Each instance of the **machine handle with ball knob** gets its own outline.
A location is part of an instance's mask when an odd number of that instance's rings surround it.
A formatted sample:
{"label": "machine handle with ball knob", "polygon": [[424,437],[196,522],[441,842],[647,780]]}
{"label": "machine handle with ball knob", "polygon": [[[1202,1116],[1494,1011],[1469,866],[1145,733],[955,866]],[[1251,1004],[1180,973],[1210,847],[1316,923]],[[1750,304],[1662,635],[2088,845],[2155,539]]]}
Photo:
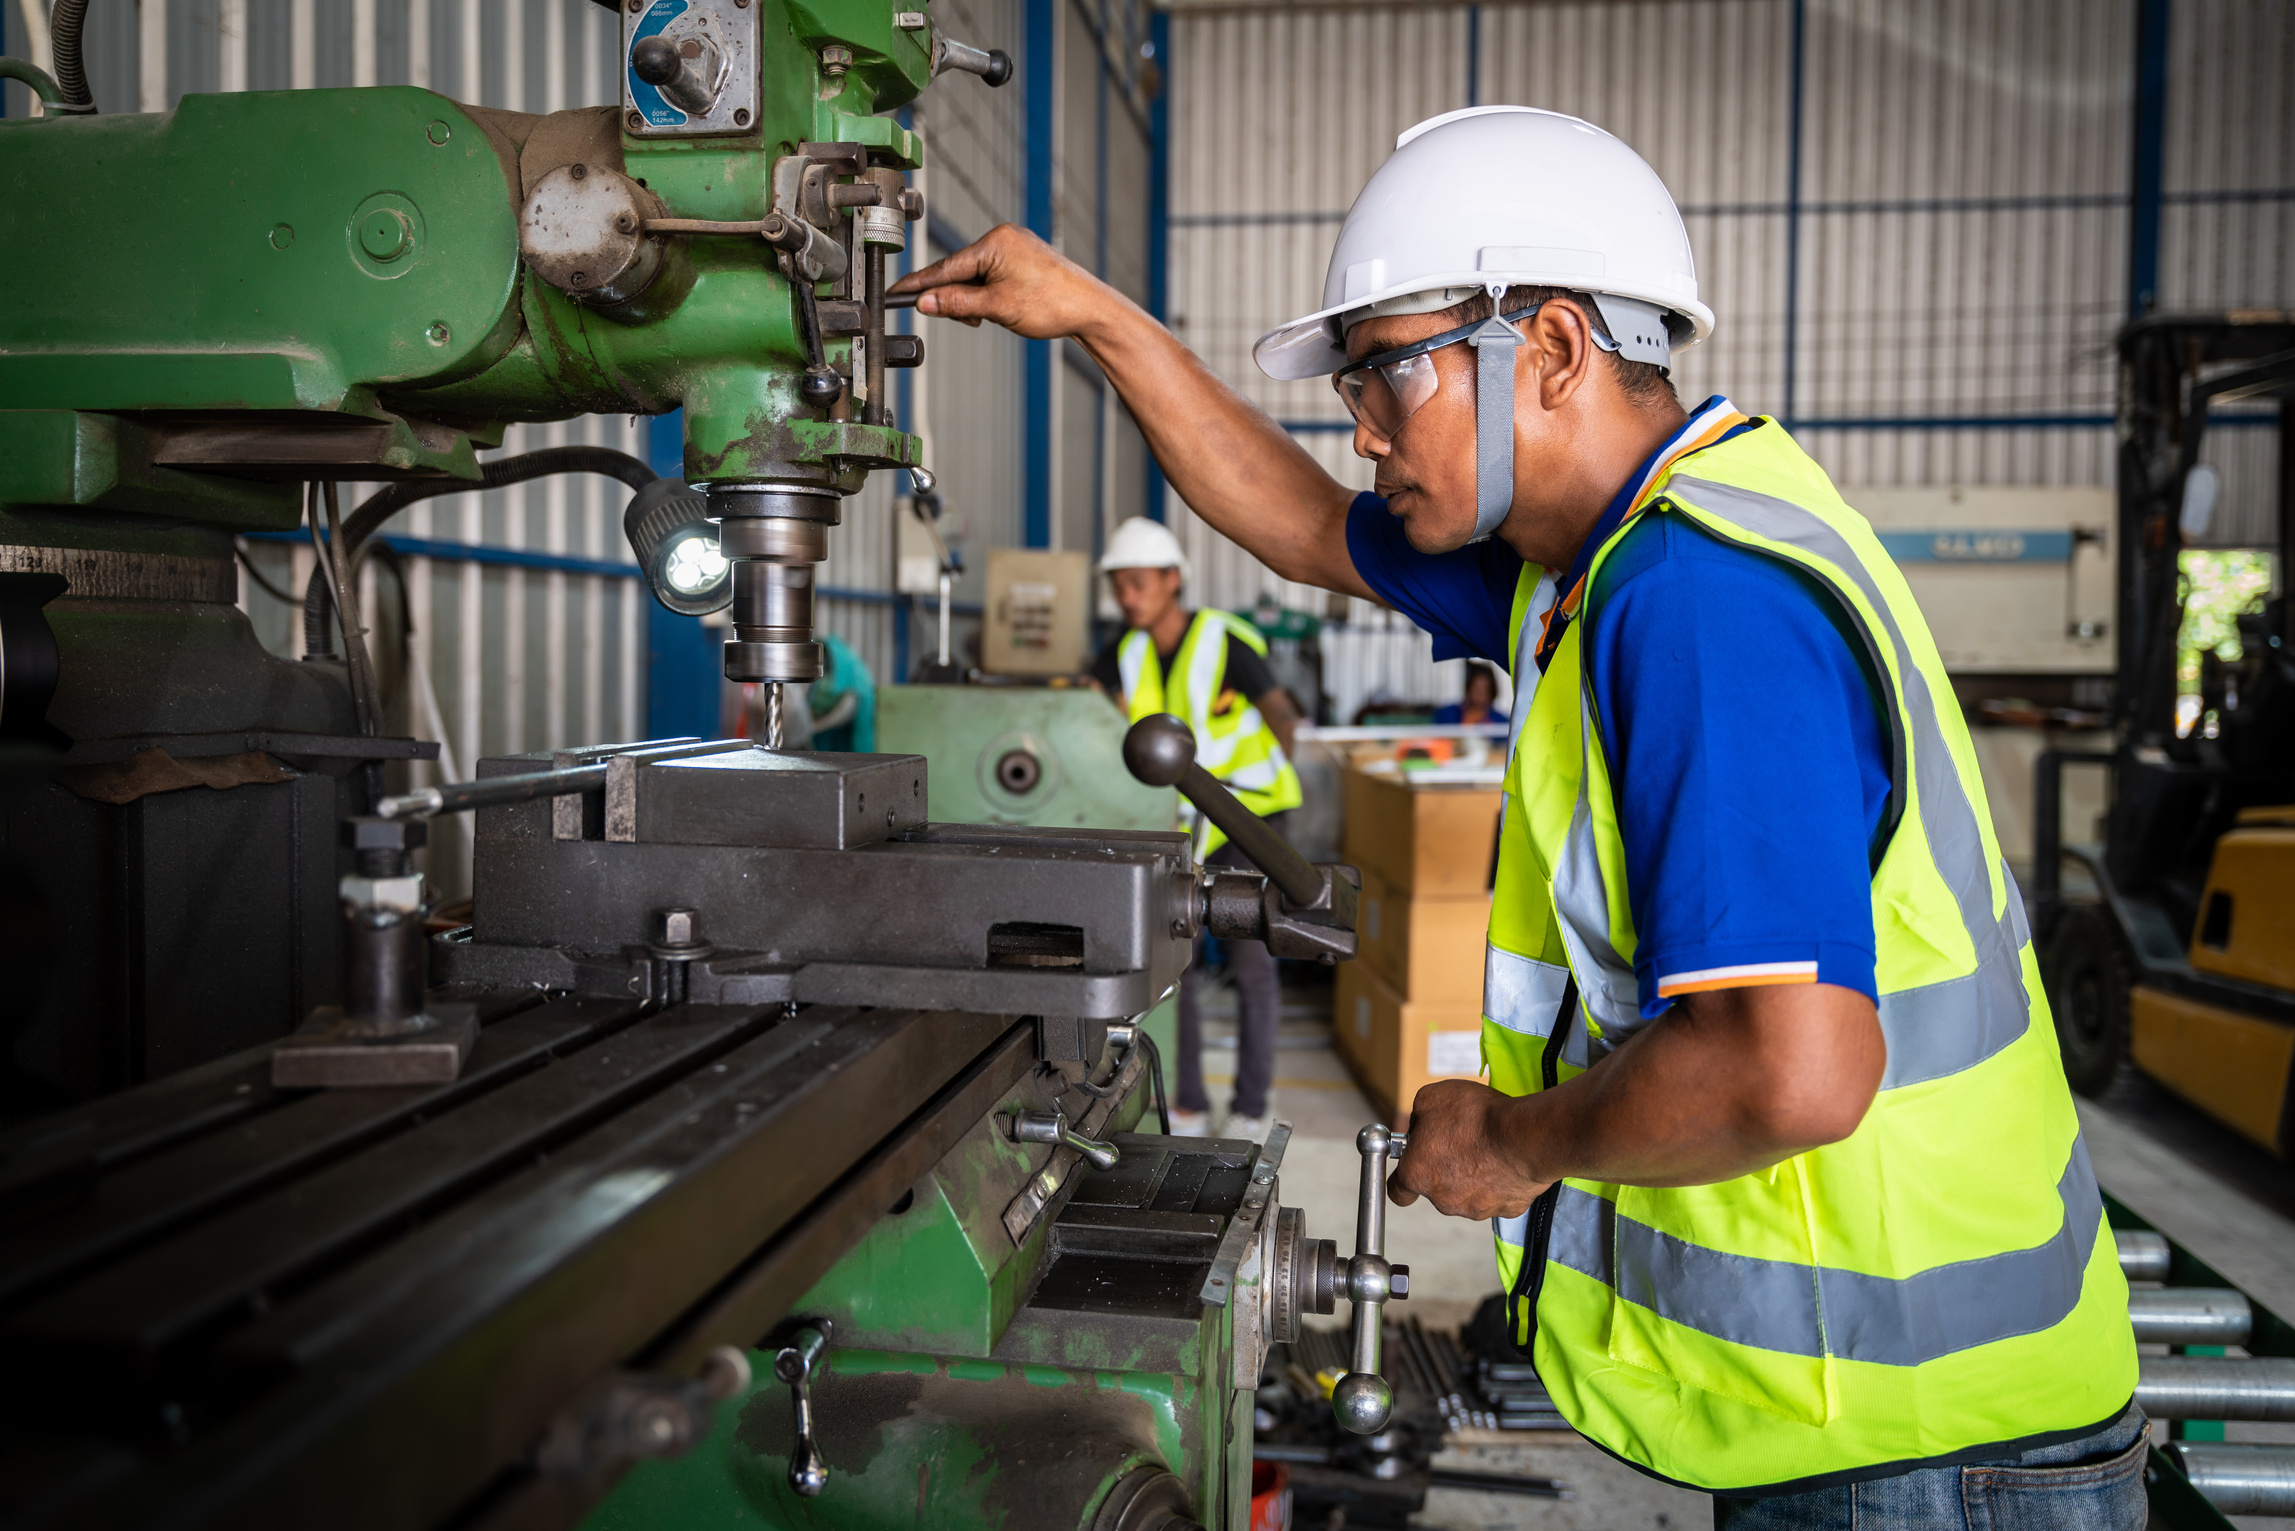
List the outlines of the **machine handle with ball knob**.
{"label": "machine handle with ball knob", "polygon": [[1358,1206],[1357,1250],[1343,1268],[1343,1292],[1351,1302],[1351,1371],[1336,1384],[1331,1399],[1339,1425],[1356,1434],[1371,1435],[1386,1427],[1393,1413],[1392,1387],[1381,1373],[1383,1304],[1408,1297],[1408,1266],[1390,1265],[1383,1254],[1388,1161],[1407,1146],[1406,1136],[1375,1123],[1362,1128],[1356,1144],[1362,1159]]}
{"label": "machine handle with ball knob", "polygon": [[828,1469],[816,1445],[810,1390],[813,1373],[829,1342],[830,1321],[822,1319],[798,1329],[789,1343],[776,1354],[774,1364],[775,1377],[791,1389],[795,1433],[788,1473],[790,1487],[802,1497],[818,1497],[828,1484]]}
{"label": "machine handle with ball knob", "polygon": [[1125,763],[1137,780],[1152,786],[1174,786],[1255,863],[1294,905],[1315,906],[1325,890],[1322,876],[1272,829],[1196,762],[1194,731],[1181,719],[1170,714],[1156,714],[1136,722],[1126,734],[1123,749]]}
{"label": "machine handle with ball knob", "polygon": [[1274,956],[1332,963],[1357,954],[1356,919],[1359,879],[1352,867],[1309,864],[1278,834],[1195,761],[1195,737],[1189,725],[1173,715],[1157,714],[1138,720],[1126,734],[1122,751],[1133,777],[1150,786],[1175,786],[1266,875],[1238,871],[1207,874],[1200,887],[1199,923],[1215,937],[1263,941]]}

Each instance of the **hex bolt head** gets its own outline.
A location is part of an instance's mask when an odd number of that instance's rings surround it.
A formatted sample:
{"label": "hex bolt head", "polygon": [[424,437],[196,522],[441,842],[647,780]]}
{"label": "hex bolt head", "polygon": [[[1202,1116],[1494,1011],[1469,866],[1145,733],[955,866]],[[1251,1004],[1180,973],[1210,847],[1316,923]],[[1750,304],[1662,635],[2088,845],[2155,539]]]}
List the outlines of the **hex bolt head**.
{"label": "hex bolt head", "polygon": [[672,949],[695,947],[702,943],[698,910],[680,907],[653,911],[649,933],[650,943],[657,948]]}
{"label": "hex bolt head", "polygon": [[354,853],[358,875],[367,878],[393,878],[408,873],[410,852],[427,844],[427,822],[418,819],[400,820],[361,816],[345,819],[341,832],[342,845]]}

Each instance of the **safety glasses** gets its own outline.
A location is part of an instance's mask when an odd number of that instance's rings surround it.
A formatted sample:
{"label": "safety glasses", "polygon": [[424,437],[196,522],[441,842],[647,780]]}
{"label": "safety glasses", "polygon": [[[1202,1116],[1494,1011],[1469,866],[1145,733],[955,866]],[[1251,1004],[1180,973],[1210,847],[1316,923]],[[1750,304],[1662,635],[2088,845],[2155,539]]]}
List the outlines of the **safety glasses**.
{"label": "safety glasses", "polygon": [[[1440,384],[1431,353],[1467,339],[1489,321],[1478,320],[1401,347],[1374,354],[1338,370],[1332,384],[1356,421],[1380,439],[1391,441],[1408,418],[1435,396]],[[1543,305],[1536,303],[1500,316],[1510,323],[1528,319]]]}

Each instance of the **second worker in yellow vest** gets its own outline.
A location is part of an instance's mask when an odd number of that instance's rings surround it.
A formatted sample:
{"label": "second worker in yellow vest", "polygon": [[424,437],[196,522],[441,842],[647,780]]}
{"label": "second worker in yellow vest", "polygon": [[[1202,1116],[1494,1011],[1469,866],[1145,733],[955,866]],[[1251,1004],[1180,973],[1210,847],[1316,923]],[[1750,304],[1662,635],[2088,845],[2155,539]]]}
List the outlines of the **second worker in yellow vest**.
{"label": "second worker in yellow vest", "polygon": [[[1100,563],[1127,623],[1127,631],[1097,657],[1092,678],[1133,721],[1164,712],[1179,716],[1195,733],[1197,761],[1253,811],[1280,829],[1284,815],[1303,800],[1288,750],[1299,713],[1267,664],[1268,643],[1253,624],[1216,608],[1188,612],[1181,599],[1188,572],[1186,554],[1167,527],[1145,518],[1130,518],[1117,528]],[[1237,1073],[1224,1136],[1261,1138],[1267,1125],[1280,1007],[1276,962],[1262,942],[1225,942],[1237,1001]],[[1172,1129],[1184,1136],[1210,1132],[1210,1102],[1202,1075],[1202,941],[1199,936],[1197,958],[1182,976],[1179,995],[1179,1077]],[[1222,832],[1181,801],[1182,826],[1190,831],[1199,863],[1240,865]]]}
{"label": "second worker in yellow vest", "polygon": [[1562,1414],[1587,1437],[1646,1472],[1714,1493],[1717,1526],[2136,1531],[2147,1519],[2128,1299],[2061,1069],[2016,887],[2001,858],[1966,730],[1922,614],[1871,531],[1781,425],[1715,398],[1686,411],[1670,385],[1674,353],[1712,332],[1681,215],[1646,162],[1593,124],[1524,107],[1446,113],[1405,133],[1339,228],[1319,309],[1261,339],[1254,356],[1278,380],[1332,376],[1377,490],[1356,496],[1126,299],[1011,227],[904,281],[924,312],[1078,340],[1114,382],[1175,490],[1202,519],[1290,580],[1386,602],[1436,634],[1435,658],[1478,656],[1511,666],[1516,700],[1485,982],[1485,1083],[1443,1080],[1419,1092],[1391,1195],[1493,1223],[1509,1316]]}

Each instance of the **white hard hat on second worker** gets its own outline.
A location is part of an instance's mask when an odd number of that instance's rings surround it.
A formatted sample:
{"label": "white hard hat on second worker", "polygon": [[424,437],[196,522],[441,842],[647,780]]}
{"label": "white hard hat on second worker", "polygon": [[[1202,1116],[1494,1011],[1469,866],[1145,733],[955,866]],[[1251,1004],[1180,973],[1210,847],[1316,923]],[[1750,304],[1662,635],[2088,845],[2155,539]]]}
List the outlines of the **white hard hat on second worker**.
{"label": "white hard hat on second worker", "polygon": [[1098,566],[1101,573],[1130,568],[1176,568],[1184,580],[1190,577],[1190,563],[1178,540],[1164,524],[1136,515],[1120,523],[1109,541]]}
{"label": "white hard hat on second worker", "polygon": [[1580,119],[1529,107],[1497,106],[1448,113],[1409,129],[1360,193],[1341,228],[1327,273],[1322,308],[1265,335],[1253,349],[1258,365],[1273,378],[1297,379],[1332,373],[1345,363],[1345,326],[1371,317],[1438,311],[1482,291],[1509,286],[1561,287],[1592,294],[1624,357],[1664,364],[1671,351],[1709,336],[1715,319],[1699,299],[1694,261],[1679,211],[1657,174],[1623,141]]}

